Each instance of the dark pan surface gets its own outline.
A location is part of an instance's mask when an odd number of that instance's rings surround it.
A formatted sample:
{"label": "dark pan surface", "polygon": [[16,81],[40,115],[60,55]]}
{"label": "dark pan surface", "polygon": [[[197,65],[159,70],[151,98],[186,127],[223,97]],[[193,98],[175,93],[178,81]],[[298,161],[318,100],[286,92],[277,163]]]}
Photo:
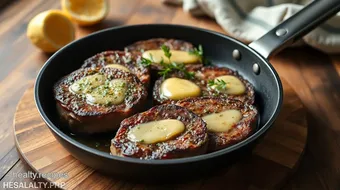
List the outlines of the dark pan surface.
{"label": "dark pan surface", "polygon": [[[180,171],[184,174],[186,170],[192,174],[192,170],[204,170],[209,169],[233,156],[229,153],[249,147],[270,128],[278,115],[282,102],[282,88],[280,80],[276,72],[268,62],[253,50],[244,44],[234,39],[219,33],[189,26],[173,25],[154,24],[152,25],[135,25],[112,28],[97,32],[86,37],[73,42],[55,53],[44,65],[38,75],[35,86],[35,98],[37,106],[42,117],[52,132],[65,148],[70,151],[73,155],[82,162],[94,168],[104,172],[128,176],[137,175],[141,176],[146,174],[155,175],[160,173],[175,174]],[[123,50],[124,47],[136,41],[160,37],[181,39],[192,43],[196,46],[200,44],[204,47],[204,54],[214,65],[225,66],[237,71],[246,79],[254,85],[256,95],[255,100],[260,115],[258,129],[258,131],[245,140],[228,148],[211,153],[192,157],[166,160],[143,160],[113,156],[106,152],[95,149],[77,141],[68,134],[58,129],[61,124],[56,109],[52,91],[53,86],[57,80],[77,69],[82,65],[84,60],[100,52],[108,50]],[[232,58],[232,51],[237,48],[241,53],[241,60],[238,61]],[[253,71],[253,63],[259,64],[260,68],[260,73],[256,75]]]}

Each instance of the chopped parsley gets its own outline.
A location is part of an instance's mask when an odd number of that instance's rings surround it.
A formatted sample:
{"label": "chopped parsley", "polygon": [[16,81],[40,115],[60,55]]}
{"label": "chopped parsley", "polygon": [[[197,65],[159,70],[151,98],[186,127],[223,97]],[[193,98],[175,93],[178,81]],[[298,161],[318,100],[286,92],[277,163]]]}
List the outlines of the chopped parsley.
{"label": "chopped parsley", "polygon": [[215,82],[215,80],[210,80],[208,81],[208,85],[209,87],[213,87],[218,91],[222,91],[226,89],[227,88],[227,84],[224,80],[218,79],[217,78]]}
{"label": "chopped parsley", "polygon": [[141,64],[146,67],[150,66],[152,63],[153,62],[149,59],[147,59],[143,57],[141,59]]}
{"label": "chopped parsley", "polygon": [[195,47],[193,50],[189,51],[189,54],[194,55],[196,55],[204,65],[211,65],[211,62],[204,57],[204,53],[202,45],[198,45],[198,48]]}

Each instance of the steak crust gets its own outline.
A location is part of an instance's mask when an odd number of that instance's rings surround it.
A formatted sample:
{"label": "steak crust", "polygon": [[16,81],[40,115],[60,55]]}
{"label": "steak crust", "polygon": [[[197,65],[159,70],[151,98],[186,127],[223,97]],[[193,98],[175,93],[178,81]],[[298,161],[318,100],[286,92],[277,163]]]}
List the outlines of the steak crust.
{"label": "steak crust", "polygon": [[126,47],[125,48],[126,51],[133,52],[143,52],[149,50],[153,50],[160,49],[162,45],[164,45],[168,46],[171,50],[175,50],[188,51],[193,50],[194,47],[193,44],[192,44],[188,42],[176,39],[156,38],[151,39],[142,41],[138,41]]}
{"label": "steak crust", "polygon": [[[64,77],[57,82],[54,87],[54,96],[57,102],[57,109],[63,121],[65,121],[67,125],[66,126],[74,133],[80,133],[89,134],[107,132],[111,132],[117,130],[121,121],[126,118],[143,109],[147,96],[147,92],[144,86],[137,77],[133,74],[113,68],[93,68],[89,67],[79,69]],[[82,78],[97,73],[102,74],[111,80],[114,79],[124,79],[128,84],[126,95],[123,103],[116,105],[96,105],[88,104],[83,96],[70,92],[69,87],[76,81]]]}
{"label": "steak crust", "polygon": [[[168,104],[170,105],[164,105],[156,106],[144,112],[135,115],[122,121],[119,129],[111,143],[111,154],[126,157],[132,157],[142,159],[166,159],[186,157],[198,155],[205,153],[207,149],[208,139],[206,124],[202,119],[185,108],[178,106]],[[141,142],[132,142],[127,137],[128,132],[137,125],[140,124],[164,119],[176,119],[184,123],[185,129],[180,135],[167,141],[154,144],[145,144]]]}
{"label": "steak crust", "polygon": [[148,67],[144,67],[141,63],[141,54],[136,52],[137,53],[132,53],[120,51],[106,51],[99,53],[85,60],[83,65],[80,67],[84,68],[89,67],[95,68],[93,67],[99,67],[101,68],[107,66],[105,65],[114,64],[118,64],[126,67],[134,74],[138,77],[141,82],[147,86],[149,85],[150,81],[150,74],[149,69]]}
{"label": "steak crust", "polygon": [[[194,79],[189,79],[201,88],[201,96],[203,97],[207,96],[224,97],[232,98],[248,104],[253,104],[254,102],[255,95],[253,86],[246,80],[241,77],[237,72],[225,67],[206,66],[208,67],[187,67],[187,71],[196,73]],[[225,94],[213,89],[208,87],[208,80],[214,80],[215,78],[224,75],[232,75],[237,77],[244,84],[246,88],[246,92],[241,95],[231,95]],[[155,81],[155,84],[153,90],[153,98],[154,102],[158,104],[175,103],[177,100],[171,100],[166,97],[162,96],[160,91],[161,85],[165,79],[162,77]],[[185,79],[184,74],[180,72],[176,72],[171,74],[168,78],[172,77],[183,78]]]}
{"label": "steak crust", "polygon": [[242,119],[229,130],[230,131],[216,133],[214,132],[208,131],[209,137],[209,144],[208,151],[210,152],[225,148],[237,143],[245,139],[253,133],[255,129],[256,125],[257,114],[257,110],[254,106],[245,104],[240,101],[231,98],[209,97],[200,97],[196,98],[190,98],[182,100],[177,102],[176,105],[187,108],[188,109],[196,114],[201,117],[214,113],[218,113],[227,110],[234,109],[239,110],[242,114]]}
{"label": "steak crust", "polygon": [[[131,52],[134,53],[138,53],[143,52],[149,50],[156,50],[161,49],[161,46],[164,45],[168,46],[171,50],[177,50],[186,51],[188,52],[194,49],[194,45],[188,42],[176,39],[157,38],[153,38],[148,40],[140,41],[134,43],[126,47],[125,46],[125,51]],[[158,74],[159,71],[163,69],[161,65],[157,63],[153,63],[150,68],[151,68],[151,74],[152,76],[157,78]],[[196,62],[198,63],[194,63],[186,65],[186,67],[192,66],[199,67],[203,66],[204,65],[200,62]]]}

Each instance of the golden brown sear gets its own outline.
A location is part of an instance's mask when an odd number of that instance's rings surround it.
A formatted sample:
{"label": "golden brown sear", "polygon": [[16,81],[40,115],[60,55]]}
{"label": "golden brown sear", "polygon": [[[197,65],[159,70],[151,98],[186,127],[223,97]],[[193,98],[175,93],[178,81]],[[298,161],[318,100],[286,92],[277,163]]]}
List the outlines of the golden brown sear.
{"label": "golden brown sear", "polygon": [[[185,66],[192,66],[199,67],[203,66],[201,58],[189,53],[194,50],[194,45],[188,42],[176,39],[157,38],[153,38],[148,40],[140,41],[134,43],[126,47],[125,46],[125,51],[133,53],[141,53],[143,58],[150,60],[153,62],[151,66],[151,74],[154,78],[158,76],[158,72],[165,68],[159,63],[163,61],[166,64],[170,64],[171,61],[178,63],[185,64]],[[164,45],[169,48],[172,55],[170,62],[164,55],[164,51],[160,48]]]}
{"label": "golden brown sear", "polygon": [[170,105],[164,105],[156,106],[147,111],[137,114],[122,121],[119,129],[111,143],[111,154],[126,157],[132,157],[142,159],[164,159],[179,158],[199,155],[205,153],[207,149],[208,137],[206,123],[199,117],[183,107],[168,104]]}
{"label": "golden brown sear", "polygon": [[159,104],[170,103],[174,103],[178,101],[186,98],[195,97],[226,97],[235,99],[248,104],[253,104],[254,100],[254,90],[252,85],[248,81],[244,79],[236,72],[230,69],[225,67],[222,68],[220,67],[209,66],[200,68],[190,67],[187,68],[188,72],[194,72],[194,78],[189,78],[181,72],[176,72],[171,74],[166,78],[160,77],[155,83],[153,91],[153,98],[155,103]]}
{"label": "golden brown sear", "polygon": [[167,46],[172,50],[176,50],[187,51],[187,52],[193,50],[194,46],[190,43],[182,40],[174,39],[158,38],[154,38],[152,39],[145,40],[141,41],[138,41],[132,44],[125,47],[125,51],[134,52],[143,52],[149,50],[156,50],[160,49],[162,45],[166,45]]}
{"label": "golden brown sear", "polygon": [[142,65],[141,62],[141,54],[136,52],[137,53],[133,53],[121,51],[106,51],[99,53],[85,60],[83,66],[82,64],[82,68],[91,67],[93,68],[98,67],[102,68],[103,67],[110,67],[120,69],[124,71],[132,73],[136,75],[142,83],[146,85],[146,87],[149,85],[150,81],[150,77],[149,68]]}
{"label": "golden brown sear", "polygon": [[237,100],[229,98],[213,97],[200,97],[198,98],[190,98],[183,100],[177,102],[176,105],[187,108],[188,109],[202,118],[207,124],[208,131],[209,137],[209,146],[208,151],[210,152],[225,148],[242,141],[250,135],[255,131],[257,115],[257,110],[254,106],[245,104]]}
{"label": "golden brown sear", "polygon": [[83,133],[88,134],[110,132],[117,130],[121,121],[137,112],[142,111],[145,103],[146,102],[147,92],[144,86],[135,75],[115,68],[95,68],[89,67],[79,69],[64,77],[55,84],[54,89],[54,96],[57,102],[57,109],[63,121],[67,123],[68,128],[74,133]]}

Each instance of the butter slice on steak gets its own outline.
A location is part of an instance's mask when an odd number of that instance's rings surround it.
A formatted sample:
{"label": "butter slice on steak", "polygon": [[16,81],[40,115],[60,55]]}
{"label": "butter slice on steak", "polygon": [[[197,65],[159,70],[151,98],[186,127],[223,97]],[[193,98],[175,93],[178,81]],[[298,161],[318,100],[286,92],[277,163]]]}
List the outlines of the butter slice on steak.
{"label": "butter slice on steak", "polygon": [[151,72],[153,77],[158,75],[158,71],[162,70],[164,68],[159,64],[163,57],[164,63],[168,64],[168,59],[164,56],[164,52],[160,49],[162,45],[168,46],[172,54],[171,61],[175,61],[177,63],[182,63],[188,66],[194,66],[198,68],[202,66],[201,60],[196,56],[189,53],[190,51],[194,50],[194,45],[188,42],[176,39],[157,38],[153,38],[148,40],[140,41],[134,43],[126,47],[125,46],[125,51],[133,53],[142,53],[142,57],[154,61],[154,62],[151,66]]}
{"label": "butter slice on steak", "polygon": [[206,123],[198,116],[185,108],[171,104],[156,106],[144,112],[137,114],[122,121],[119,129],[111,143],[111,154],[126,157],[131,157],[141,159],[166,159],[188,157],[203,154],[206,152],[208,143],[208,137]]}
{"label": "butter slice on steak", "polygon": [[[156,80],[153,90],[153,98],[156,103],[161,104],[170,103],[174,103],[178,101],[186,98],[195,97],[207,97],[205,96],[232,98],[248,104],[254,104],[254,90],[252,85],[248,81],[244,79],[236,72],[228,68],[220,67],[209,66],[207,67],[196,68],[194,67],[188,67],[187,70],[194,73],[195,77],[191,79],[186,79],[182,72],[178,72],[172,73],[167,79],[162,77]],[[222,87],[217,85],[222,81],[224,82]],[[209,85],[213,80],[215,85]]]}
{"label": "butter slice on steak", "polygon": [[100,68],[105,67],[110,67],[120,69],[124,71],[132,73],[136,75],[142,83],[146,85],[146,87],[149,85],[150,81],[150,76],[149,69],[148,67],[144,67],[141,63],[141,54],[139,53],[132,53],[120,51],[106,51],[99,53],[85,60],[83,66],[82,64],[82,68],[91,67],[93,68],[98,67]]}
{"label": "butter slice on steak", "polygon": [[111,132],[117,130],[121,121],[137,112],[142,111],[145,103],[146,102],[147,92],[144,86],[135,75],[115,68],[95,68],[90,67],[79,69],[64,77],[55,84],[54,89],[54,96],[57,102],[57,109],[63,121],[65,121],[67,125],[66,126],[74,133],[92,134],[95,133]]}
{"label": "butter slice on steak", "polygon": [[188,109],[202,118],[207,124],[208,131],[209,137],[209,146],[208,151],[210,152],[225,148],[237,143],[245,139],[254,132],[256,123],[257,115],[257,110],[254,106],[245,104],[240,101],[233,99],[229,98],[213,97],[200,97],[198,98],[190,98],[183,100],[177,102],[176,105],[187,108]]}

